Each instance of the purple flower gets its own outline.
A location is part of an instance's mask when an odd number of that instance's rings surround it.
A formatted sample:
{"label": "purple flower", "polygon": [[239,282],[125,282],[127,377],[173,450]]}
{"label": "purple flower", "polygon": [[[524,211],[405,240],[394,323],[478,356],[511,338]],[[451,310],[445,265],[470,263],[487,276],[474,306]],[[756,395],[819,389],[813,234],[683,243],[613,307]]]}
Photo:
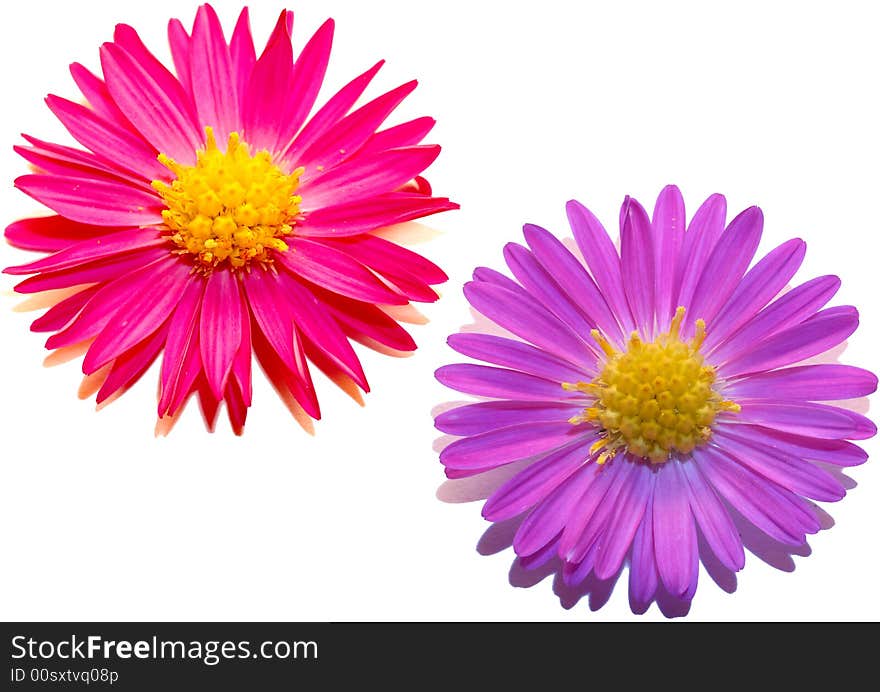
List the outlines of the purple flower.
{"label": "purple flower", "polygon": [[862,397],[875,391],[878,379],[870,372],[847,365],[802,363],[845,341],[859,325],[854,306],[825,307],[841,284],[836,276],[821,276],[782,293],[804,259],[805,243],[797,238],[782,244],[752,265],[762,232],[763,215],[757,206],[745,210],[725,227],[726,200],[718,194],[706,199],[685,230],[685,204],[676,186],[661,191],[652,220],[638,202],[628,197],[622,206],[620,253],[594,214],[577,202],[567,204],[568,218],[583,261],[543,227],[524,226],[527,247],[510,243],[503,252],[515,280],[481,267],[463,290],[472,307],[510,334],[503,336],[481,333],[453,334],[448,344],[459,353],[490,365],[463,363],[439,368],[437,378],[446,386],[484,399],[437,416],[436,428],[457,438],[439,456],[450,478],[462,478],[517,462],[521,468],[487,499],[482,516],[495,523],[525,514],[512,545],[526,566],[535,567],[558,555],[565,583],[575,586],[592,574],[600,580],[615,576],[628,558],[631,603],[649,604],[661,585],[674,597],[690,602],[696,590],[699,567],[698,532],[723,567],[736,572],[744,567],[744,547],[733,518],[737,514],[783,545],[798,546],[821,527],[810,500],[833,502],[845,497],[845,488],[824,466],[848,467],[863,463],[868,455],[851,441],[873,437],[877,427],[861,414],[825,402]]}

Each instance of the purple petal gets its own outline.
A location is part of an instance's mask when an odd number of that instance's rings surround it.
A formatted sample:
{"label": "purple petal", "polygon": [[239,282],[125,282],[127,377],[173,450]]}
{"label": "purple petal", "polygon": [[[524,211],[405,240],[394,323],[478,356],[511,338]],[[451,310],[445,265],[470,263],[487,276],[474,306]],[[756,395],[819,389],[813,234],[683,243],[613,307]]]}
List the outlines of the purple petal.
{"label": "purple petal", "polygon": [[564,481],[529,514],[520,526],[514,538],[513,546],[517,555],[522,556],[532,555],[541,549],[554,539],[564,527],[569,518],[570,513],[584,493],[596,478],[598,465],[593,463],[584,466]]}
{"label": "purple petal", "polygon": [[685,204],[680,191],[675,185],[669,185],[663,189],[657,199],[652,220],[653,242],[655,257],[654,270],[656,287],[655,292],[655,306],[659,331],[664,331],[668,328],[677,305],[672,304],[677,263],[683,241],[686,224]]}
{"label": "purple petal", "polygon": [[690,307],[692,298],[707,261],[711,254],[723,230],[726,216],[726,201],[723,196],[716,194],[709,197],[697,211],[692,219],[684,238],[678,263],[678,276],[676,280],[676,288],[677,298],[674,302],[673,310],[679,306]]}
{"label": "purple petal", "polygon": [[612,311],[599,289],[584,267],[564,245],[548,231],[540,227],[529,224],[524,227],[525,240],[544,269],[556,282],[562,290],[599,329],[610,339],[622,343],[622,334]]}
{"label": "purple petal", "polygon": [[537,301],[532,298],[527,299],[523,296],[500,287],[481,282],[468,282],[464,288],[464,293],[471,305],[484,315],[509,331],[541,348],[582,366],[595,363],[596,357],[577,334],[551,314]]}
{"label": "purple petal", "polygon": [[718,369],[723,377],[732,377],[744,374],[770,370],[806,359],[826,351],[842,342],[856,330],[859,319],[857,310],[849,305],[825,310],[797,325],[778,333],[761,343],[752,350],[744,351]]}
{"label": "purple petal", "polygon": [[[694,319],[702,318],[709,324],[713,324],[714,317],[732,294],[741,280],[753,257],[760,241],[763,227],[763,215],[759,207],[751,207],[740,214],[732,221],[720,238],[708,259],[694,293],[690,308],[690,317]],[[694,324],[690,318],[688,324]]]}
{"label": "purple petal", "polygon": [[613,514],[608,522],[606,531],[599,542],[599,553],[596,559],[594,570],[598,579],[608,579],[618,571],[628,551],[646,510],[653,488],[653,470],[645,463],[634,463],[635,470],[626,487],[622,488],[616,500]]}
{"label": "purple petal", "polygon": [[504,400],[500,401],[482,402],[458,407],[440,414],[435,420],[435,427],[442,432],[458,436],[470,436],[513,425],[542,422],[565,421],[583,412],[583,404],[548,403],[531,401]]}
{"label": "purple petal", "polygon": [[619,323],[625,335],[636,329],[624,292],[619,257],[612,241],[607,232],[595,216],[585,206],[573,200],[566,205],[568,219],[576,242],[597,285]]}
{"label": "purple petal", "polygon": [[681,467],[688,485],[690,506],[698,525],[710,548],[723,565],[733,571],[740,571],[746,562],[742,541],[732,520],[711,486],[706,480],[695,463],[685,463]]}
{"label": "purple petal", "polygon": [[736,432],[741,438],[751,443],[778,451],[780,453],[813,461],[818,461],[844,467],[859,466],[869,458],[865,451],[853,443],[836,439],[830,440],[807,436],[803,436],[759,426],[737,423]]}
{"label": "purple petal", "polygon": [[504,257],[508,266],[521,285],[544,306],[577,334],[587,337],[596,324],[587,320],[553,279],[541,266],[529,250],[515,243],[508,243],[504,249]]}
{"label": "purple petal", "polygon": [[688,490],[679,462],[671,461],[664,464],[658,469],[653,498],[653,525],[656,561],[659,575],[666,589],[675,597],[682,597],[691,589],[698,576],[699,561],[695,520],[690,508]]}
{"label": "purple petal", "polygon": [[876,426],[866,417],[849,410],[821,404],[802,402],[788,402],[750,401],[742,404],[742,410],[737,416],[737,420],[762,425],[786,432],[826,439],[841,439],[858,440],[867,439],[876,435]]}
{"label": "purple petal", "polygon": [[534,423],[513,426],[458,440],[447,446],[440,455],[440,462],[449,468],[458,470],[481,469],[489,469],[551,450],[584,436],[586,431],[563,420],[562,422]]}
{"label": "purple petal", "polygon": [[654,254],[651,222],[643,207],[634,199],[627,197],[622,209],[621,240],[621,273],[624,278],[624,290],[637,326],[643,336],[652,337],[654,325]]}
{"label": "purple petal", "polygon": [[502,337],[487,334],[471,333],[461,333],[448,336],[449,347],[466,356],[524,372],[560,383],[565,382],[577,383],[591,380],[593,377],[588,370],[578,368],[569,362],[528,344]]}
{"label": "purple petal", "polygon": [[821,401],[841,400],[866,396],[876,392],[878,381],[877,376],[865,369],[839,364],[818,364],[784,369],[752,375],[725,386],[725,395],[732,397],[738,401],[742,399],[775,399]]}
{"label": "purple petal", "polygon": [[804,543],[806,533],[817,533],[820,526],[815,516],[801,499],[734,461],[722,452],[710,446],[704,446],[693,452],[693,459],[709,483],[741,514],[763,532],[784,544],[798,546]]}
{"label": "purple petal", "polygon": [[555,382],[516,371],[473,364],[464,363],[440,367],[434,375],[443,384],[452,389],[473,395],[504,399],[516,399],[560,402],[566,400],[583,401],[583,395],[578,392],[569,392],[563,389],[560,383]]}
{"label": "purple petal", "polygon": [[646,604],[654,597],[658,584],[658,576],[656,564],[653,534],[653,492],[657,474],[651,474],[650,484],[651,488],[643,517],[636,532],[633,540],[629,581],[629,591],[631,600],[639,604]]}
{"label": "purple petal", "polygon": [[579,468],[585,464],[589,454],[588,447],[596,437],[590,437],[556,451],[528,466],[495,490],[483,507],[482,514],[487,520],[495,522],[515,517],[547,496],[570,477]]}
{"label": "purple petal", "polygon": [[707,352],[727,338],[748,321],[786,286],[801,265],[806,251],[806,245],[801,239],[793,239],[779,246],[769,253],[750,270],[739,284],[729,300],[712,321],[703,349]]}
{"label": "purple petal", "polygon": [[566,523],[560,543],[560,557],[567,561],[575,563],[581,562],[599,534],[606,528],[609,509],[613,509],[614,499],[620,491],[632,471],[632,464],[623,462],[603,465],[596,472],[597,476],[594,482],[587,488],[570,514]]}
{"label": "purple petal", "polygon": [[756,444],[752,440],[740,438],[736,433],[738,425],[720,426],[713,435],[725,452],[739,463],[780,486],[804,497],[825,502],[836,502],[843,498],[847,492],[833,476],[800,457],[787,454]]}
{"label": "purple petal", "polygon": [[710,353],[712,363],[721,364],[739,355],[743,351],[751,349],[776,333],[800,322],[814,314],[831,299],[840,287],[840,279],[835,276],[822,276],[807,282],[795,288],[765,308],[749,321],[730,338],[722,342],[714,350],[704,349],[704,353]]}

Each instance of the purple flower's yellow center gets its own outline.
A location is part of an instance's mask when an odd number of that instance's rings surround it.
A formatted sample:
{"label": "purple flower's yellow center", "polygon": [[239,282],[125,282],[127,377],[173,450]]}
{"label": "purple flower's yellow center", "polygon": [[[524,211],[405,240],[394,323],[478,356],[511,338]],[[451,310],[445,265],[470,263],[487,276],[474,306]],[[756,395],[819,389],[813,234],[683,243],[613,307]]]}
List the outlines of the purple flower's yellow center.
{"label": "purple flower's yellow center", "polygon": [[218,148],[211,127],[208,127],[206,148],[198,152],[195,166],[182,166],[163,154],[158,159],[177,177],[169,184],[156,180],[152,184],[167,205],[162,214],[168,229],[168,234],[178,253],[194,255],[197,266],[209,271],[225,261],[233,269],[245,268],[252,262],[267,263],[271,261],[271,252],[285,252],[289,248],[284,238],[291,234],[299,213],[301,198],[295,194],[303,168],[286,174],[273,163],[269,153],[264,150],[251,155],[247,146],[235,132],[230,133],[225,153]]}
{"label": "purple flower's yellow center", "polygon": [[607,357],[598,376],[590,383],[562,384],[567,391],[581,391],[594,397],[594,401],[582,414],[571,419],[572,424],[591,422],[601,430],[600,438],[591,449],[592,454],[599,452],[598,463],[603,464],[621,450],[656,464],[665,463],[676,453],[687,454],[710,438],[712,425],[720,411],[739,413],[741,406],[723,398],[714,388],[716,373],[713,367],[706,365],[699,351],[705,337],[705,323],[701,318],[695,322],[695,337],[685,342],[678,336],[686,309],[679,306],[668,332],[661,334],[652,342],[645,343],[635,331],[630,338],[625,351],[617,351],[597,329],[591,333]]}

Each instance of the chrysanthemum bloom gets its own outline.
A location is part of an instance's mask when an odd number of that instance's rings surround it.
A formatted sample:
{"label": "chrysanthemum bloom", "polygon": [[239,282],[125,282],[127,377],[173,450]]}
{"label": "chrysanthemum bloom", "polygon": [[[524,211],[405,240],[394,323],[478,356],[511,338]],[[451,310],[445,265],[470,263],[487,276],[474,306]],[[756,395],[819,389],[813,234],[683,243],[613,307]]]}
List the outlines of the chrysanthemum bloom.
{"label": "chrysanthemum bloom", "polygon": [[810,500],[834,502],[846,495],[843,486],[823,465],[846,467],[865,462],[867,455],[850,441],[873,437],[877,427],[861,414],[823,402],[861,397],[875,391],[878,379],[870,372],[843,364],[798,364],[843,342],[858,326],[858,312],[851,306],[824,308],[841,284],[836,276],[820,276],[781,294],[802,263],[806,245],[798,238],[784,243],[750,267],[762,234],[763,214],[755,206],[743,212],[725,228],[726,204],[723,196],[713,195],[700,207],[685,230],[685,208],[679,189],[669,186],[660,194],[652,220],[636,200],[627,198],[622,207],[620,254],[596,217],[577,201],[568,203],[568,216],[583,262],[544,228],[525,225],[526,247],[509,243],[503,255],[516,280],[482,267],[463,291],[472,306],[515,338],[482,333],[453,334],[448,342],[458,353],[492,365],[458,364],[440,368],[436,377],[449,388],[490,399],[446,411],[436,418],[437,429],[459,438],[440,453],[449,478],[461,478],[520,461],[523,467],[488,498],[482,514],[490,521],[503,521],[527,512],[514,537],[514,549],[528,568],[559,556],[565,582],[574,586],[593,573],[598,580],[615,576],[629,555],[630,602],[647,605],[661,584],[674,597],[690,602],[698,582],[698,530],[720,563],[733,572],[744,567],[744,547],[732,517],[737,513],[773,539],[794,547],[821,528]]}
{"label": "chrysanthemum bloom", "polygon": [[377,229],[458,207],[447,199],[434,197],[420,173],[439,155],[439,146],[419,144],[435,123],[427,116],[380,130],[389,115],[417,85],[411,81],[353,110],[382,62],[355,78],[310,117],[327,68],[334,26],[331,19],[317,30],[294,62],[291,41],[293,12],[283,11],[260,57],[256,57],[246,8],[227,43],[213,8],[200,7],[190,34],[177,19],[168,25],[176,76],[150,53],[133,28],[121,24],[100,51],[103,80],[75,62],[70,70],[88,105],[52,95],[46,103],[85,151],[25,136],[30,145],[15,149],[39,171],[16,179],[16,186],[57,213],[53,216],[26,219],[9,225],[5,236],[15,246],[53,254],[29,264],[8,268],[7,274],[34,274],[15,288],[24,293],[77,286],[81,288],[33,323],[33,330],[55,332],[45,344],[52,349],[92,340],[82,364],[86,375],[103,369],[107,376],[97,395],[98,403],[134,383],[162,352],[159,416],[173,415],[195,391],[211,424],[224,400],[234,430],[241,432],[251,400],[252,351],[279,392],[292,397],[315,419],[321,415],[306,359],[334,378],[347,377],[366,391],[367,381],[349,338],[403,352],[415,349],[414,341],[382,307],[434,301],[438,296],[429,286],[446,281],[442,269],[376,233]]}

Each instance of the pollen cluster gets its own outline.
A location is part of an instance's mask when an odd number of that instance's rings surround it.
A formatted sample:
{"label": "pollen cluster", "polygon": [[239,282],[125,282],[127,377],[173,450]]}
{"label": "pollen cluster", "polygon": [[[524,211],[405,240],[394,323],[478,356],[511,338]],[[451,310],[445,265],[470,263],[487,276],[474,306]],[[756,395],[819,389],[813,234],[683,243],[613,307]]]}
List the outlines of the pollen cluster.
{"label": "pollen cluster", "polygon": [[208,127],[206,149],[198,151],[197,162],[194,166],[182,166],[163,154],[159,154],[159,161],[177,176],[170,185],[158,180],[151,183],[167,205],[162,214],[168,229],[169,238],[177,247],[177,253],[194,255],[196,266],[208,271],[225,262],[233,269],[247,267],[252,262],[267,263],[271,261],[271,251],[283,252],[289,248],[284,238],[290,235],[299,213],[301,198],[295,194],[303,168],[286,175],[273,163],[267,151],[251,154],[236,132],[230,133],[225,153],[218,148],[212,129]]}
{"label": "pollen cluster", "polygon": [[562,384],[567,391],[583,391],[596,399],[582,414],[569,420],[573,424],[590,422],[601,429],[601,436],[590,452],[599,453],[598,462],[602,464],[622,450],[656,464],[664,463],[675,453],[688,453],[709,439],[713,422],[720,411],[739,412],[739,404],[726,400],[712,388],[717,377],[714,368],[705,364],[699,350],[705,337],[705,321],[695,321],[695,336],[688,341],[681,341],[679,333],[686,309],[679,306],[668,332],[661,334],[652,342],[644,342],[636,332],[631,335],[625,351],[617,351],[597,329],[591,333],[607,357],[599,375],[590,383]]}

